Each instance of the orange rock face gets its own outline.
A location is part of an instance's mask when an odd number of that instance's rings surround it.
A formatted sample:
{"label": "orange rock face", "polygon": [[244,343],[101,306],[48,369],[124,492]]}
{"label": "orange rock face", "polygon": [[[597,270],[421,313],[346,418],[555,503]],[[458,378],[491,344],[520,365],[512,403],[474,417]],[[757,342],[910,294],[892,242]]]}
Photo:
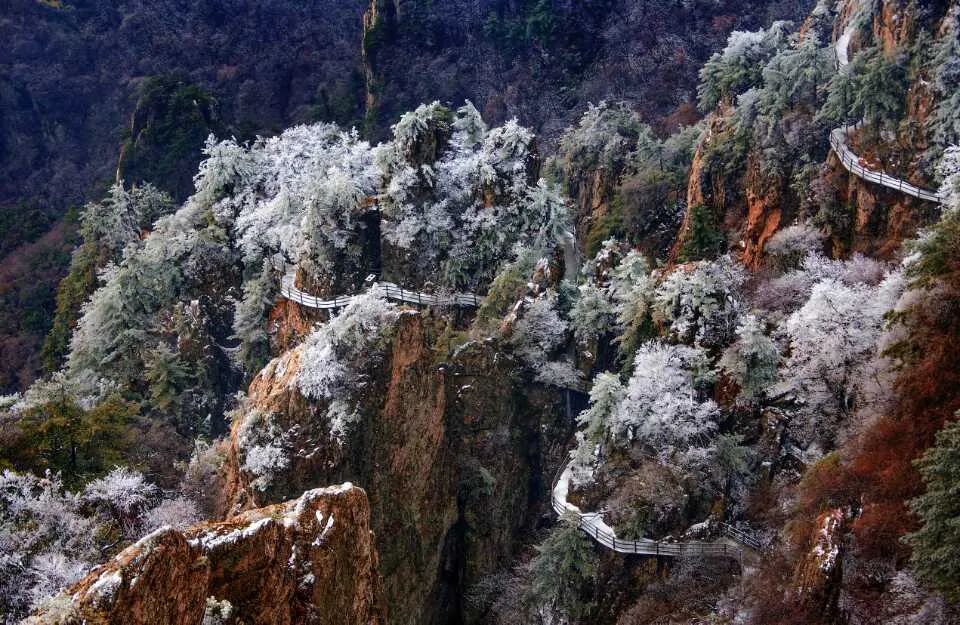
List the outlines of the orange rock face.
{"label": "orange rock face", "polygon": [[823,513],[817,518],[810,541],[811,547],[798,564],[794,574],[795,586],[803,603],[816,607],[824,614],[830,613],[836,609],[837,594],[840,588],[839,581],[842,574],[841,566],[843,551],[843,538],[847,525],[847,516],[842,509],[834,509]]}
{"label": "orange rock face", "polygon": [[370,513],[365,491],[348,484],[308,491],[297,500],[249,511],[223,522],[200,524],[182,532],[171,528],[161,528],[120,553],[27,620],[30,625],[114,624],[119,625],[200,625],[210,602],[217,602],[220,622],[268,625],[312,624],[379,625],[386,622],[377,557],[370,525]]}

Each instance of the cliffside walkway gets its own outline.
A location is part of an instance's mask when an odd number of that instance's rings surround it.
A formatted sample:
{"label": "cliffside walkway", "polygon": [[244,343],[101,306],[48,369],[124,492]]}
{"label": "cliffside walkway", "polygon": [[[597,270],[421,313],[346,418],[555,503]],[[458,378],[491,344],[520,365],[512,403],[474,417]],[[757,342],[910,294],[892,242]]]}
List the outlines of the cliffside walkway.
{"label": "cliffside walkway", "polygon": [[[884,172],[870,169],[864,166],[864,161],[849,148],[848,141],[850,134],[862,126],[862,121],[852,125],[847,125],[834,129],[830,134],[830,141],[831,147],[845,168],[852,174],[862,179],[903,193],[924,200],[939,204],[943,204],[943,199],[937,192],[920,188]],[[848,25],[836,42],[836,52],[837,66],[841,69],[849,65],[849,53],[848,49],[854,30],[852,25]]]}
{"label": "cliffside walkway", "polygon": [[629,540],[617,537],[613,529],[604,522],[601,513],[583,512],[576,506],[566,501],[573,466],[569,463],[564,469],[552,490],[552,507],[559,516],[571,514],[577,518],[578,527],[587,535],[605,547],[619,553],[671,557],[726,557],[742,561],[746,552],[761,550],[761,544],[756,538],[745,532],[724,523],[721,528],[727,540],[670,542],[647,539]]}
{"label": "cliffside walkway", "polygon": [[920,188],[883,172],[869,169],[864,166],[862,160],[848,147],[847,140],[851,132],[861,127],[861,122],[852,126],[844,126],[833,130],[830,134],[830,142],[833,150],[847,170],[861,179],[887,187],[926,201],[942,204],[943,200],[939,194],[933,191]]}
{"label": "cliffside walkway", "polygon": [[[442,295],[423,293],[404,289],[392,283],[380,282],[374,284],[369,288],[379,290],[387,299],[424,306],[437,306],[471,308],[477,308],[480,303],[480,298],[474,294],[469,293]],[[357,295],[341,296],[326,300],[315,297],[296,288],[293,273],[287,273],[281,280],[280,296],[309,308],[329,310],[342,308],[348,305]]]}

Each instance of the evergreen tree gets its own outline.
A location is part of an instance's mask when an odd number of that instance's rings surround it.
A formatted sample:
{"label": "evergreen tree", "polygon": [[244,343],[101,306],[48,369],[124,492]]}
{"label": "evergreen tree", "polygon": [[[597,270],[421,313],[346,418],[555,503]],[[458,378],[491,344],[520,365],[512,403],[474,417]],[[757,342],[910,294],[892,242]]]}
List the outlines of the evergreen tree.
{"label": "evergreen tree", "polygon": [[930,449],[916,462],[926,486],[926,493],[911,501],[910,506],[913,511],[923,522],[923,526],[916,532],[908,535],[907,541],[913,548],[911,559],[914,568],[921,579],[941,591],[949,601],[960,601],[960,420],[948,424],[937,436],[936,445]]}
{"label": "evergreen tree", "polygon": [[557,612],[574,622],[588,616],[594,604],[582,600],[582,596],[588,591],[597,578],[598,561],[589,540],[579,529],[575,518],[564,517],[542,544],[536,546],[537,554],[531,562],[531,581],[527,599],[535,612],[551,614]]}
{"label": "evergreen tree", "polygon": [[176,410],[179,399],[179,395],[185,384],[187,376],[187,371],[177,354],[164,343],[159,343],[146,357],[145,379],[149,385],[149,393],[153,407],[161,412],[168,413]]}

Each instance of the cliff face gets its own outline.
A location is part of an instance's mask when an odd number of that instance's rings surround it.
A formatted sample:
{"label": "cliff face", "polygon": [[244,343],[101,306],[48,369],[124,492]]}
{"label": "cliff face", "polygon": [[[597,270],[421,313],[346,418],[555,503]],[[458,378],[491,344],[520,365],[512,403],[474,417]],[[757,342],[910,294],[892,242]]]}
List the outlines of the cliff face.
{"label": "cliff face", "polygon": [[[737,253],[746,266],[756,269],[762,264],[764,247],[774,233],[798,218],[817,220],[817,210],[828,213],[832,255],[840,257],[857,252],[889,260],[903,241],[937,218],[937,206],[862,180],[848,172],[828,146],[828,128],[819,128],[810,108],[800,107],[780,113],[784,133],[815,131],[822,140],[793,156],[823,158],[819,171],[801,188],[794,178],[808,175],[787,155],[772,163],[765,163],[761,142],[753,138],[744,146],[742,137],[736,138],[735,115],[728,103],[722,103],[710,115],[707,128],[698,145],[688,177],[687,210],[671,255],[675,260],[689,237],[694,207],[704,207],[725,234],[727,248]],[[885,132],[882,145],[858,132],[851,139],[854,150],[872,168],[901,172],[896,174],[916,185],[931,189],[935,184],[922,176],[920,162],[927,145],[924,130],[934,104],[931,81],[925,69],[909,75],[903,103],[903,115],[893,134]],[[848,49],[851,60],[858,51],[874,44],[891,61],[914,45],[921,25],[944,37],[945,29],[936,25],[946,11],[943,3],[922,7],[901,0],[886,0],[878,4],[872,18],[852,31]],[[822,15],[807,19],[800,32],[819,29],[833,35],[833,46],[865,7],[864,3],[853,0],[839,3],[827,29]],[[737,143],[746,153],[733,158],[727,151]]]}
{"label": "cliff face", "polygon": [[720,48],[731,30],[754,29],[773,19],[800,19],[813,2],[789,3],[766,0],[758,2],[678,3],[661,0],[639,3],[620,0],[592,0],[574,3],[541,3],[498,0],[478,4],[464,0],[436,3],[409,0],[372,0],[364,24],[364,45],[368,123],[382,131],[395,116],[423,101],[471,99],[490,121],[499,122],[517,115],[523,123],[552,138],[576,118],[586,102],[619,99],[636,102],[649,120],[669,123],[670,117],[692,100],[700,66],[712,52]]}
{"label": "cliff face", "polygon": [[[304,351],[298,347],[272,361],[251,384],[244,416],[234,423],[229,474],[233,505],[240,508],[259,505],[332,480],[348,479],[363,484],[369,493],[385,591],[393,623],[471,622],[476,617],[462,601],[465,588],[504,565],[519,546],[519,537],[539,519],[549,470],[558,466],[563,449],[547,447],[544,441],[563,441],[562,396],[537,390],[523,395],[518,389],[518,365],[491,343],[469,343],[451,352],[451,333],[444,321],[410,311],[399,318],[386,359],[367,372],[367,382],[359,397],[357,425],[341,443],[333,439],[323,403],[305,399],[293,384]],[[240,431],[267,414],[292,451],[287,466],[274,474],[267,489],[253,486],[254,476],[241,469],[247,452]]]}
{"label": "cliff face", "polygon": [[198,625],[202,623],[288,625],[295,623],[350,625],[381,625],[386,620],[367,498],[363,490],[346,484],[307,491],[299,499],[247,512],[222,522],[201,524],[182,531],[163,527],[123,551],[111,561],[97,568],[25,622],[31,625],[98,623],[122,625]]}

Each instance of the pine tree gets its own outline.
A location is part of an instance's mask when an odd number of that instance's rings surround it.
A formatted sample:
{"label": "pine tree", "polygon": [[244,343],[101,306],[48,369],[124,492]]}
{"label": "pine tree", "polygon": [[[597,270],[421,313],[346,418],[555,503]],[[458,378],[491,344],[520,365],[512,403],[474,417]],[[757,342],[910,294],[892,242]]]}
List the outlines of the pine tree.
{"label": "pine tree", "polygon": [[187,371],[177,353],[173,352],[165,343],[161,343],[150,351],[145,359],[146,366],[144,376],[149,385],[149,393],[153,407],[165,413],[176,411],[180,393],[184,386],[187,375]]}
{"label": "pine tree", "polygon": [[536,546],[537,554],[531,562],[531,581],[527,599],[535,611],[542,613],[558,612],[574,622],[588,615],[593,606],[580,598],[597,579],[598,561],[589,540],[578,527],[576,519],[564,517],[542,544]]}
{"label": "pine tree", "polygon": [[906,539],[913,549],[911,560],[919,578],[941,591],[949,601],[960,601],[960,420],[948,424],[937,436],[936,445],[930,449],[916,462],[926,486],[926,493],[911,501],[909,506],[924,524],[921,528]]}

